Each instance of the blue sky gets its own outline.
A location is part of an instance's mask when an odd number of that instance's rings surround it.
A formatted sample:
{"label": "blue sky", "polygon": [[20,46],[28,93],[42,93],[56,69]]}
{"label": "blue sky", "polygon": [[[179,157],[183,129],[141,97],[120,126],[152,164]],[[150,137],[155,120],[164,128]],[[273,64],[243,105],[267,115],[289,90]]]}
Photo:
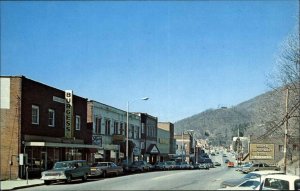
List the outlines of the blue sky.
{"label": "blue sky", "polygon": [[[233,106],[268,91],[267,76],[274,70],[276,57],[279,51],[280,45],[288,35],[295,29],[299,12],[299,6],[298,1],[265,1],[260,1],[111,1],[45,1],[1,2],[1,75],[22,75],[34,80],[62,90],[72,89],[76,95],[101,102],[122,109],[126,110],[127,101],[130,101],[130,111],[145,112],[158,117],[158,121],[167,121],[174,122],[201,112],[207,109],[222,106]],[[136,101],[145,96],[149,97],[149,101]]]}

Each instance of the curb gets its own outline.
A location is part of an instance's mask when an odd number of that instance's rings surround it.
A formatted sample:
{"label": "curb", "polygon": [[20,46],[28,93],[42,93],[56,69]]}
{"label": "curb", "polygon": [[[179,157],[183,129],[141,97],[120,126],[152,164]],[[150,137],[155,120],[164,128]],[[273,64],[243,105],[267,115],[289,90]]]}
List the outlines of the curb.
{"label": "curb", "polygon": [[29,185],[19,186],[8,189],[0,189],[4,191],[15,190],[26,188],[38,186],[44,185],[44,183],[38,183],[40,184],[35,184]]}

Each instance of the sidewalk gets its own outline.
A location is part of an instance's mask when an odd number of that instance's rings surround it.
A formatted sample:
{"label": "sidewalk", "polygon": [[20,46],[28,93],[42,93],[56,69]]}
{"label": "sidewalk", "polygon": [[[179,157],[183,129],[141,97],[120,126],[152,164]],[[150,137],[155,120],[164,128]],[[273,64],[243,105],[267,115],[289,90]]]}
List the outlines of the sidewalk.
{"label": "sidewalk", "polygon": [[16,179],[14,180],[9,180],[1,181],[1,185],[0,189],[3,190],[11,190],[16,189],[29,187],[41,185],[45,182],[44,181],[39,179],[30,179],[29,178],[28,183],[26,179]]}

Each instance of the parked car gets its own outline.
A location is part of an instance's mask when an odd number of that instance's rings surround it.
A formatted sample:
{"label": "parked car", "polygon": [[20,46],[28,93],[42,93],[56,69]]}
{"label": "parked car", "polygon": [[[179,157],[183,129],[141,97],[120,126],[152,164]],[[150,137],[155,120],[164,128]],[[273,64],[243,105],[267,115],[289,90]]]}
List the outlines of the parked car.
{"label": "parked car", "polygon": [[199,169],[199,163],[193,163],[195,164],[191,164],[191,165],[193,168],[191,169]]}
{"label": "parked car", "polygon": [[185,161],[181,162],[176,162],[175,167],[175,169],[191,169],[192,168],[190,164],[189,164]]}
{"label": "parked car", "polygon": [[167,170],[167,167],[165,162],[156,162],[154,166],[154,169],[157,170]]}
{"label": "parked car", "polygon": [[150,171],[150,167],[149,164],[145,161],[134,161],[129,167],[129,171],[134,172],[140,171],[138,172]]}
{"label": "parked car", "polygon": [[229,161],[229,159],[225,159],[225,161],[223,162],[228,163]]}
{"label": "parked car", "polygon": [[91,165],[91,174],[90,172],[89,176],[98,176],[103,175],[101,176],[106,177],[108,175],[114,175],[119,176],[117,175],[123,174],[123,170],[122,166],[117,166],[115,163],[111,162],[96,162]]}
{"label": "parked car", "polygon": [[274,174],[272,175],[268,175],[265,177],[263,182],[261,186],[261,190],[300,190],[300,180],[299,176],[293,175],[278,174]]}
{"label": "parked car", "polygon": [[176,162],[174,161],[166,161],[166,166],[168,170],[171,170],[176,169]]}
{"label": "parked car", "polygon": [[281,167],[273,166],[269,165],[265,163],[256,163],[258,164],[253,164],[248,168],[243,170],[244,173],[248,173],[254,171],[269,170],[278,170],[279,172],[280,168]]}
{"label": "parked car", "polygon": [[123,160],[120,165],[122,166],[123,170],[123,172],[130,172],[130,169],[129,168],[131,164],[131,162],[128,162],[127,164],[127,160]]}
{"label": "parked car", "polygon": [[214,166],[221,166],[221,163],[220,163],[216,161],[214,162]]}
{"label": "parked car", "polygon": [[251,163],[247,163],[245,164],[244,164],[240,166],[235,170],[237,171],[241,171],[242,172],[247,169],[251,167],[253,165]]}
{"label": "parked car", "polygon": [[205,163],[199,163],[198,165],[199,169],[204,169],[209,170],[209,165]]}
{"label": "parked car", "polygon": [[258,190],[261,184],[261,178],[256,178],[254,179],[250,179],[246,180],[240,184],[232,187],[221,188],[217,190]]}
{"label": "parked car", "polygon": [[90,168],[86,161],[84,160],[75,160],[71,161],[66,161],[56,162],[54,165],[52,170],[44,171],[41,174],[41,180],[44,180],[44,184],[48,185],[52,182],[61,181],[66,181],[64,182],[69,183],[74,179],[82,179],[82,181],[86,181],[87,179],[88,174],[90,174]]}
{"label": "parked car", "polygon": [[221,188],[231,187],[236,186],[249,179],[260,178],[267,175],[274,174],[283,174],[283,172],[277,171],[266,171],[268,170],[264,171],[250,172],[250,173],[245,175],[244,177],[237,179],[229,179],[222,182],[221,183]]}
{"label": "parked car", "polygon": [[206,158],[204,161],[204,163],[208,164],[209,168],[214,168],[215,167],[214,164],[210,158]]}

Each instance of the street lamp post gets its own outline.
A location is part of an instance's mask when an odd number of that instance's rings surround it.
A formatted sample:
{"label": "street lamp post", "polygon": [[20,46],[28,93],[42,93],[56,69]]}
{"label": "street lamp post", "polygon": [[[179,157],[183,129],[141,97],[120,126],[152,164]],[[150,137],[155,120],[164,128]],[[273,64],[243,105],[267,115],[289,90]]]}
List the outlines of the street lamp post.
{"label": "street lamp post", "polygon": [[[129,143],[128,144],[129,137],[128,132],[129,134],[129,103],[131,102],[127,101],[127,117],[126,132],[126,158],[127,168],[128,166],[129,156],[127,155],[129,155],[128,151]],[[134,100],[134,101],[141,100],[145,100],[145,101],[149,99],[148,97],[144,97],[144,98]]]}

